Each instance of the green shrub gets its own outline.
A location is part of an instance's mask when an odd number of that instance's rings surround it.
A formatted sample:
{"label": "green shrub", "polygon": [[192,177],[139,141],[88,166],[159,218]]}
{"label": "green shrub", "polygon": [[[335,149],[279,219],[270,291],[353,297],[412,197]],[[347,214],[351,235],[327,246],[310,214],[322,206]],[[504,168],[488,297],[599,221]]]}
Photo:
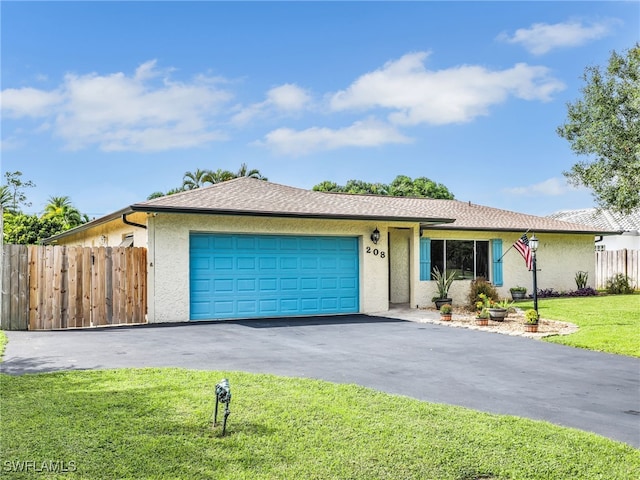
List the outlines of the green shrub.
{"label": "green shrub", "polygon": [[586,288],[587,284],[588,276],[588,272],[582,271],[578,271],[575,276],[575,280],[578,291],[579,290]]}
{"label": "green shrub", "polygon": [[608,280],[606,285],[606,289],[607,293],[612,294],[629,294],[634,292],[634,290],[630,283],[629,277],[622,274],[618,274]]}
{"label": "green shrub", "polygon": [[468,305],[471,310],[476,310],[476,302],[482,301],[480,295],[481,294],[485,294],[488,300],[498,301],[499,297],[498,293],[495,287],[483,277],[479,277],[471,282],[470,289],[468,296]]}

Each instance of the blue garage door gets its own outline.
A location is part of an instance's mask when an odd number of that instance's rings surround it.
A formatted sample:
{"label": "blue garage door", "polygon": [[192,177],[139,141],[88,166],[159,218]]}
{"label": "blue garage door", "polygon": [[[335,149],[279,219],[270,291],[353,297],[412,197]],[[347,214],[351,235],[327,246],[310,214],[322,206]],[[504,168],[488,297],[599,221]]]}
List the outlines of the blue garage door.
{"label": "blue garage door", "polygon": [[328,314],[359,312],[359,284],[358,239],[349,237],[316,237],[228,234],[190,234],[190,319],[195,320]]}

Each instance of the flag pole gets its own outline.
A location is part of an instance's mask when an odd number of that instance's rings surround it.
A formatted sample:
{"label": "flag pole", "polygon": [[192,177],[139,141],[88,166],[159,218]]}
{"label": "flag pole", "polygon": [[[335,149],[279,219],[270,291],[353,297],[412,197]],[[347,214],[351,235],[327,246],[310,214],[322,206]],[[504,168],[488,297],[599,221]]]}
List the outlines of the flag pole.
{"label": "flag pole", "polygon": [[[503,255],[495,262],[498,263],[502,260],[502,259],[513,247],[515,242],[511,244],[511,245],[507,251],[505,251]],[[525,235],[530,231],[530,227],[524,234]]]}

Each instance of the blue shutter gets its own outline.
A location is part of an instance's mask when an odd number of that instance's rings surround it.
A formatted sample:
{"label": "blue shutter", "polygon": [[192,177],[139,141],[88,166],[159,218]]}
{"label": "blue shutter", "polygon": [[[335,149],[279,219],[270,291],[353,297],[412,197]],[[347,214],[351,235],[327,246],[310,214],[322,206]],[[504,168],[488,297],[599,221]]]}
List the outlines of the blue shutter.
{"label": "blue shutter", "polygon": [[426,281],[430,280],[431,264],[430,258],[431,242],[430,238],[424,238],[420,237],[420,281]]}
{"label": "blue shutter", "polygon": [[502,256],[502,239],[492,239],[492,251],[493,269],[492,283],[496,286],[503,286],[503,263],[501,258]]}

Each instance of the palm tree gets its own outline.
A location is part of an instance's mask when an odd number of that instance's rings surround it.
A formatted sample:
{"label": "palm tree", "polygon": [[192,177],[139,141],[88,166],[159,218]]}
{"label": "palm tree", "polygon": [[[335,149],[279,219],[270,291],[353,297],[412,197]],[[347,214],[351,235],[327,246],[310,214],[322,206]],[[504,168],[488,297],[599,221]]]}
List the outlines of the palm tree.
{"label": "palm tree", "polygon": [[207,183],[214,183],[209,181],[208,177],[210,176],[211,172],[208,170],[195,169],[197,170],[194,172],[186,171],[183,177],[183,184],[182,186],[184,190],[191,190],[199,188],[203,186]]}
{"label": "palm tree", "polygon": [[14,213],[13,204],[13,197],[8,185],[2,185],[0,188],[0,207],[2,207],[2,210],[7,212]]}
{"label": "palm tree", "polygon": [[249,170],[246,163],[242,163],[240,168],[235,175],[236,178],[241,177],[249,177],[264,180],[268,179],[262,175],[258,169],[253,169]]}
{"label": "palm tree", "polygon": [[207,182],[214,184],[224,182],[238,177],[234,173],[227,170],[219,169],[215,171],[209,171],[209,174],[207,178]]}
{"label": "palm tree", "polygon": [[85,223],[89,218],[85,215],[81,214],[79,210],[73,206],[69,197],[65,196],[56,197],[55,195],[48,198],[48,204],[45,206],[43,218],[49,218],[56,217],[63,220],[64,229],[69,229]]}

